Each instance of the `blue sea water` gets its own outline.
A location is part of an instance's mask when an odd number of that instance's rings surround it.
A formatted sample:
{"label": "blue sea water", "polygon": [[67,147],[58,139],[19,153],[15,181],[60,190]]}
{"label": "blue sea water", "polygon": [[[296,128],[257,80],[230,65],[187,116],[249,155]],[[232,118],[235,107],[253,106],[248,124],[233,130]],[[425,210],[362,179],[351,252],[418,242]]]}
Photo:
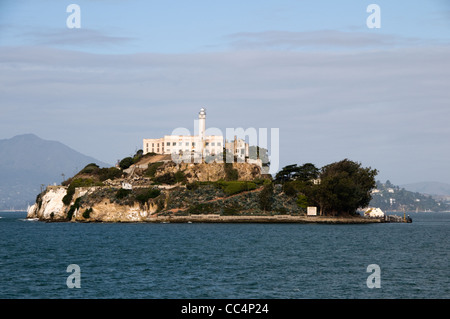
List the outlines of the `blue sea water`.
{"label": "blue sea water", "polygon": [[[413,224],[329,225],[305,224],[193,224],[53,223],[25,220],[26,213],[0,212],[0,298],[149,298],[153,299],[206,298],[216,299],[245,298],[287,299],[418,298],[450,298],[449,236],[450,232],[450,213],[412,213]],[[66,270],[71,263],[80,266],[80,288],[68,288],[66,280],[72,274]],[[367,279],[372,273],[366,270],[371,263],[380,266],[380,288],[368,288]]]}

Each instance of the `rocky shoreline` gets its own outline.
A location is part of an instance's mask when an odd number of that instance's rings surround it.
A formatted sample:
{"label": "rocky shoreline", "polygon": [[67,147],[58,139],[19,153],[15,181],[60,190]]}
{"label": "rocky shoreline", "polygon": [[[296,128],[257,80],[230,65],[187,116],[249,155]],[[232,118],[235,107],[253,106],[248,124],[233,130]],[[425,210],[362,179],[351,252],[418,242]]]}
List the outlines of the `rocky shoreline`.
{"label": "rocky shoreline", "polygon": [[201,215],[179,216],[158,216],[148,219],[147,222],[160,223],[290,223],[313,224],[363,224],[380,223],[385,222],[381,219],[372,219],[360,217],[341,217],[319,216],[303,216],[281,215],[266,216],[262,215],[256,216],[226,216],[211,214],[203,214]]}
{"label": "rocky shoreline", "polygon": [[259,167],[253,164],[243,163],[234,163],[228,166],[223,164],[196,164],[176,165],[171,162],[150,162],[161,160],[157,157],[142,158],[148,162],[141,162],[124,171],[114,168],[100,169],[96,164],[89,164],[76,175],[58,186],[49,186],[37,196],[36,201],[27,211],[27,218],[48,222],[148,223],[310,223],[333,224],[364,224],[386,222],[382,219],[371,219],[358,216],[307,216],[303,203],[299,203],[296,193],[291,194],[283,189],[282,185],[274,185],[271,179],[262,175]]}

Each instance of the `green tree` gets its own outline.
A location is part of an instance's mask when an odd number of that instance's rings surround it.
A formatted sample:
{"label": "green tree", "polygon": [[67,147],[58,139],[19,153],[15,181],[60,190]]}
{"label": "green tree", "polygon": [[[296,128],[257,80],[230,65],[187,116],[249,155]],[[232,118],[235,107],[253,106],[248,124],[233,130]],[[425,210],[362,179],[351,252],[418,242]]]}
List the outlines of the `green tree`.
{"label": "green tree", "polygon": [[310,163],[306,163],[301,166],[297,166],[297,164],[288,165],[282,168],[276,175],[275,180],[278,182],[286,183],[285,182],[296,180],[294,181],[300,181],[309,182],[318,177],[320,171],[314,164]]}
{"label": "green tree", "polygon": [[299,169],[300,168],[296,165],[298,164],[292,164],[284,167],[277,173],[275,177],[275,181],[280,182],[284,182],[292,180],[297,174]]}
{"label": "green tree", "polygon": [[270,183],[265,185],[259,195],[259,204],[261,209],[265,211],[271,210],[273,201],[274,201],[273,196],[273,185],[274,184]]}
{"label": "green tree", "polygon": [[376,187],[375,177],[378,171],[374,169],[362,167],[360,163],[355,162],[346,159],[327,165],[322,168],[320,175],[321,184],[312,186],[314,191],[310,194],[320,206],[322,213],[329,215],[350,215],[355,214],[357,209],[363,207],[367,206],[372,198],[371,194],[371,190]]}
{"label": "green tree", "polygon": [[119,165],[121,169],[126,169],[130,167],[134,162],[133,158],[131,157],[127,157],[123,159],[119,162]]}
{"label": "green tree", "polygon": [[314,164],[310,163],[306,163],[299,167],[298,168],[294,176],[295,179],[298,180],[306,182],[310,182],[313,180],[318,178],[320,171]]}
{"label": "green tree", "polygon": [[306,210],[308,206],[308,198],[304,195],[303,194],[299,194],[296,201],[297,205],[302,208]]}

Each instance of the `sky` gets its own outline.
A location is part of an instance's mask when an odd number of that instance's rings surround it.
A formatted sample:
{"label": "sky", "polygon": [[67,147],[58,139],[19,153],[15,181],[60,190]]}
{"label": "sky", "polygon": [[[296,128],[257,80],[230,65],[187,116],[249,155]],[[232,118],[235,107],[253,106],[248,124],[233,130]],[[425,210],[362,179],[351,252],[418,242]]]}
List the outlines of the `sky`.
{"label": "sky", "polygon": [[[142,138],[160,138],[181,127],[194,132],[194,123],[202,106],[207,110],[206,126],[220,129],[225,134],[226,128],[279,129],[279,152],[273,151],[273,171],[286,165],[312,163],[319,167],[347,158],[379,171],[377,179],[398,185],[424,181],[450,182],[450,1],[440,0],[416,1],[307,0],[187,1],[92,0],[88,1],[43,0],[39,1],[0,0],[0,139],[10,138],[18,134],[33,133],[44,139],[60,141],[82,153],[112,164],[142,148]],[[74,11],[66,9],[76,3],[80,9],[78,19],[73,20]],[[379,7],[379,18],[370,16],[376,12],[367,9],[372,3]],[[270,150],[276,139],[268,136]],[[370,28],[372,22],[379,22],[379,28]],[[71,28],[73,22],[79,22],[79,27]]]}

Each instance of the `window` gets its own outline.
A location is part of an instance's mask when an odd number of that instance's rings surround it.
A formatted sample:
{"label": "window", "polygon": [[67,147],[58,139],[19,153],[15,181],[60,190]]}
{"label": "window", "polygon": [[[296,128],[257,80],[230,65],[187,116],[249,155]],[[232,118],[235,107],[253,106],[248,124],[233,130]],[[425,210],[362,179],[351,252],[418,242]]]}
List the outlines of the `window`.
{"label": "window", "polygon": [[195,142],[192,142],[192,146],[195,147]]}
{"label": "window", "polygon": [[152,148],[152,152],[154,153],[154,148]]}
{"label": "window", "polygon": [[152,143],[152,147],[154,147],[154,143]]}
{"label": "window", "polygon": [[188,146],[189,146],[189,142],[186,142],[185,145]]}
{"label": "window", "polygon": [[179,142],[179,146],[182,146],[182,142]]}
{"label": "window", "polygon": [[221,142],[217,142],[217,146],[221,146]]}
{"label": "window", "polygon": [[170,146],[170,142],[167,142],[166,145],[169,146]]}
{"label": "window", "polygon": [[173,141],[172,146],[176,146],[176,142],[174,142]]}
{"label": "window", "polygon": [[215,146],[215,143],[213,142],[212,141],[211,146]]}

